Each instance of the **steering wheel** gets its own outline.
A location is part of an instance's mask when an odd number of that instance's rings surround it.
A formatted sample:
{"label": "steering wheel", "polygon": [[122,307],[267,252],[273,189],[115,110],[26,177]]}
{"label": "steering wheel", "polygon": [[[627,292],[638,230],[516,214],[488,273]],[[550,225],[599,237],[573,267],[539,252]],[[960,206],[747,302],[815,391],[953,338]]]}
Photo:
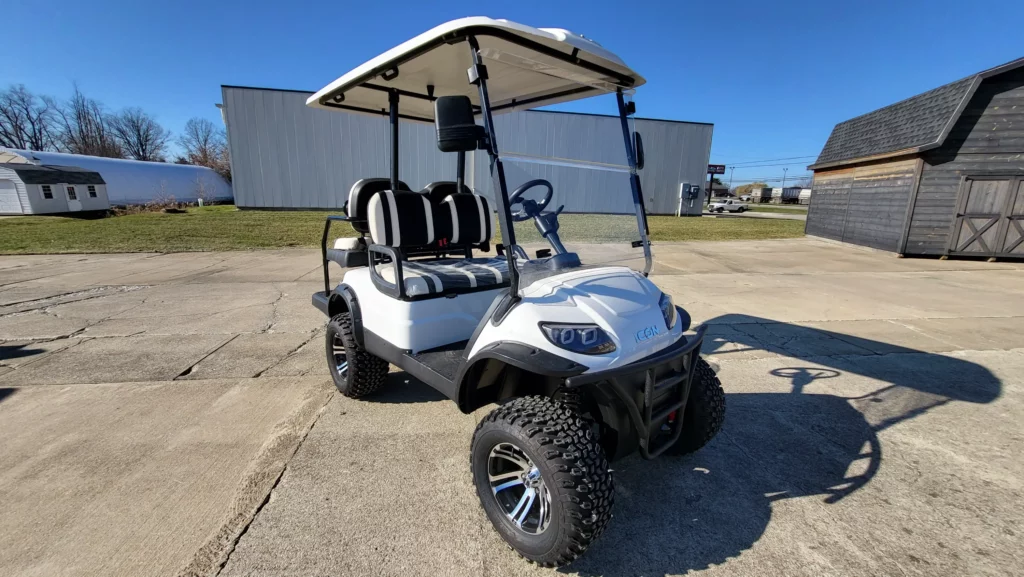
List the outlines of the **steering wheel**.
{"label": "steering wheel", "polygon": [[[553,187],[549,181],[542,179],[536,179],[527,182],[515,189],[509,198],[509,203],[510,207],[517,204],[521,205],[520,210],[511,212],[514,222],[519,222],[527,220],[531,218],[536,218],[544,210],[551,200],[553,195]],[[547,190],[545,196],[539,201],[535,201],[531,199],[521,200],[521,198],[527,190],[538,186],[544,186]]]}

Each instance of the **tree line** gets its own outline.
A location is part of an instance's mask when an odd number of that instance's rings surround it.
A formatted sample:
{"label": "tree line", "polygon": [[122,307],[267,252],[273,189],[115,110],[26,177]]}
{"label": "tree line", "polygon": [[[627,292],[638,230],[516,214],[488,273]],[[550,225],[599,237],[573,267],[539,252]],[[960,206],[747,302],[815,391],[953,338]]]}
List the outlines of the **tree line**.
{"label": "tree line", "polygon": [[[171,132],[160,125],[153,116],[138,107],[128,107],[112,113],[101,103],[84,95],[76,84],[70,98],[63,101],[30,92],[24,85],[12,85],[0,93],[0,146],[24,150],[61,152],[115,158],[128,158],[136,160],[198,165],[212,168],[230,181],[229,154],[224,130],[206,118],[194,117],[186,122],[183,132],[175,138]],[[172,139],[183,152],[170,160]]]}

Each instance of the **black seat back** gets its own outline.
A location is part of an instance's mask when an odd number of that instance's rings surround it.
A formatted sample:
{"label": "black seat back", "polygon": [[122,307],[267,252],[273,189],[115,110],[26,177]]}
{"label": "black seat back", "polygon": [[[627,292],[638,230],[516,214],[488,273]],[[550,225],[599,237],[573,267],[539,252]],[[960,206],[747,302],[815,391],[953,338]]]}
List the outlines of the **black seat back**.
{"label": "black seat back", "polygon": [[446,238],[449,244],[456,247],[481,247],[488,244],[493,234],[493,217],[487,199],[481,195],[473,194],[456,194],[445,197],[435,211],[435,229],[439,238]]}
{"label": "black seat back", "polygon": [[[427,185],[420,193],[425,195],[429,198],[435,209],[440,206],[441,203],[447,196],[458,193],[457,183],[454,181],[437,181]],[[463,185],[461,193],[466,194],[472,194],[472,190],[467,186]]]}
{"label": "black seat back", "polygon": [[[374,194],[392,188],[390,180],[386,178],[365,178],[357,181],[350,190],[349,197],[345,207],[346,214],[351,218],[351,224],[356,231],[366,234],[370,232],[367,213],[367,206],[370,199]],[[399,181],[399,190],[410,191],[410,187],[403,182]]]}
{"label": "black seat back", "polygon": [[426,247],[435,241],[436,237],[432,205],[424,195],[408,191],[400,191],[384,190],[371,196],[366,206],[369,233],[374,244],[392,247],[397,249],[410,250]]}

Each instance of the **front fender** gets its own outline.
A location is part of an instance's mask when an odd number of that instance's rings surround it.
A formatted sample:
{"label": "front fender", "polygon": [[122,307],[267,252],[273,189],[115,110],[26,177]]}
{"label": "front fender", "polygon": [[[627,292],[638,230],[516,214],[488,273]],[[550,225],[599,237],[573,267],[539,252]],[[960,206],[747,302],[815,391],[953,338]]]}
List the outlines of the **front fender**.
{"label": "front fender", "polygon": [[470,394],[474,389],[476,383],[469,382],[471,376],[476,374],[475,368],[490,360],[495,360],[509,366],[540,375],[559,378],[566,378],[579,375],[587,371],[588,367],[538,348],[518,342],[508,341],[499,341],[484,347],[463,364],[456,376],[458,387],[458,405],[465,414],[475,409],[470,402]]}

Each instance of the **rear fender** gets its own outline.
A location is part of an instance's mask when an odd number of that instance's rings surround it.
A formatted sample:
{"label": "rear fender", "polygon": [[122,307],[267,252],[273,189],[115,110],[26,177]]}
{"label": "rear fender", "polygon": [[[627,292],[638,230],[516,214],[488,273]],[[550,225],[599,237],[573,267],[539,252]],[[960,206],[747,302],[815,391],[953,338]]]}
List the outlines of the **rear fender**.
{"label": "rear fender", "polygon": [[352,320],[353,334],[356,341],[360,347],[364,347],[364,339],[362,318],[358,300],[354,292],[350,286],[342,283],[332,292],[328,304],[328,316],[332,318],[337,315],[348,312]]}

